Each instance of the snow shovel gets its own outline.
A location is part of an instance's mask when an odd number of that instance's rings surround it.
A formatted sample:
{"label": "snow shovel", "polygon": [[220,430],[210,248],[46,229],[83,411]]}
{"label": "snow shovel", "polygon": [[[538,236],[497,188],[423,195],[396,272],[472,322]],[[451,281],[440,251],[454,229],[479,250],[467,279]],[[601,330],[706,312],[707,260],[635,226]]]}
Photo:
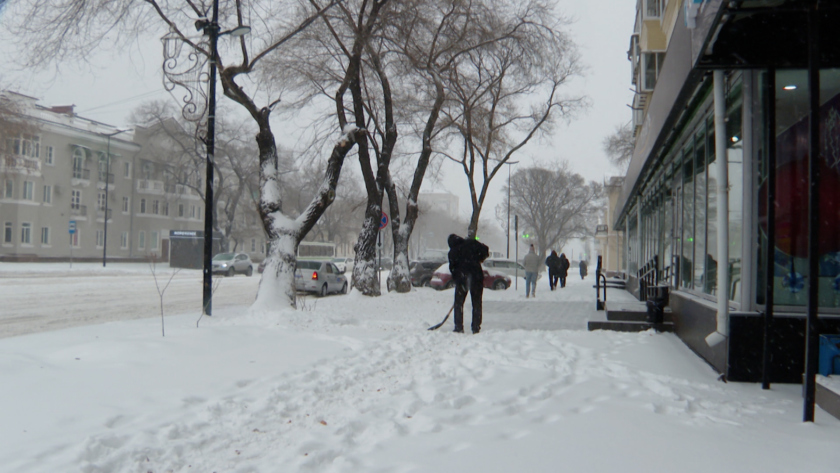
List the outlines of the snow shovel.
{"label": "snow shovel", "polygon": [[454,308],[454,304],[448,312],[442,322],[433,326],[429,327],[428,330],[430,331],[439,329],[448,319]]}

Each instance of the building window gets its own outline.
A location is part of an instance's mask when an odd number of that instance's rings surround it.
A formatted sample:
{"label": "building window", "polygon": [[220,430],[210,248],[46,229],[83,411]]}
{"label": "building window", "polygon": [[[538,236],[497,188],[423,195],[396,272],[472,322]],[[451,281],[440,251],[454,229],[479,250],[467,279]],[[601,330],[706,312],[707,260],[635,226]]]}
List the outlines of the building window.
{"label": "building window", "polygon": [[123,197],[122,211],[123,213],[127,213],[129,212],[130,204],[130,198],[128,197]]}
{"label": "building window", "polygon": [[145,248],[145,231],[140,231],[138,235],[138,249],[140,250],[144,250]]}
{"label": "building window", "polygon": [[12,222],[5,222],[4,227],[4,234],[3,243],[7,244],[11,244],[13,241],[13,226]]}
{"label": "building window", "polygon": [[34,183],[31,181],[25,181],[23,188],[23,200],[34,200]]}
{"label": "building window", "polygon": [[21,224],[21,244],[31,244],[31,223],[25,222]]}
{"label": "building window", "polygon": [[120,245],[121,249],[127,249],[128,247],[128,232],[122,232],[121,235]]}
{"label": "building window", "polygon": [[146,213],[146,200],[145,198],[141,198],[140,203],[140,208],[139,213],[144,214]]}
{"label": "building window", "polygon": [[22,135],[9,140],[10,147],[9,147],[13,154],[34,158],[40,157],[40,137],[32,135]]}
{"label": "building window", "polygon": [[184,204],[179,204],[178,207],[178,217],[182,217],[183,218],[185,214],[185,211]]}
{"label": "building window", "polygon": [[101,249],[104,245],[104,234],[103,230],[96,230],[96,247]]}
{"label": "building window", "polygon": [[45,185],[43,188],[43,202],[46,204],[51,204],[51,200],[52,188],[50,185]]}
{"label": "building window", "polygon": [[665,57],[665,53],[659,52],[647,52],[642,54],[642,91],[653,91]]}
{"label": "building window", "polygon": [[81,196],[81,191],[79,190],[72,190],[71,193],[71,209],[78,209],[80,208]]}
{"label": "building window", "polygon": [[645,6],[645,18],[660,18],[663,10],[662,5],[664,0],[644,0]]}
{"label": "building window", "polygon": [[156,231],[152,231],[150,235],[150,242],[149,249],[152,250],[158,250],[159,242],[159,233]]}
{"label": "building window", "polygon": [[7,198],[13,198],[13,194],[14,188],[13,180],[9,179],[5,179],[4,192],[4,197]]}
{"label": "building window", "polygon": [[131,163],[129,162],[125,162],[124,165],[124,177],[126,178],[130,178],[131,176]]}
{"label": "building window", "polygon": [[51,146],[47,146],[46,149],[45,164],[52,165],[54,165],[54,148]]}
{"label": "building window", "polygon": [[77,179],[81,179],[85,178],[83,170],[84,160],[84,151],[80,148],[75,148],[73,155],[73,178]]}
{"label": "building window", "polygon": [[105,192],[103,191],[99,191],[97,197],[97,209],[99,210],[103,210],[105,209],[106,201]]}
{"label": "building window", "polygon": [[196,206],[192,205],[190,208],[190,218],[196,218]]}
{"label": "building window", "polygon": [[256,239],[252,238],[250,241],[250,245],[251,247],[250,252],[256,252]]}
{"label": "building window", "polygon": [[169,206],[168,202],[163,202],[162,207],[162,215],[167,216],[169,216]]}
{"label": "building window", "polygon": [[158,200],[154,200],[152,203],[152,213],[157,215],[157,214],[161,213],[159,211],[159,202]]}
{"label": "building window", "polygon": [[42,227],[41,232],[41,244],[47,247],[50,243],[50,231],[49,227]]}

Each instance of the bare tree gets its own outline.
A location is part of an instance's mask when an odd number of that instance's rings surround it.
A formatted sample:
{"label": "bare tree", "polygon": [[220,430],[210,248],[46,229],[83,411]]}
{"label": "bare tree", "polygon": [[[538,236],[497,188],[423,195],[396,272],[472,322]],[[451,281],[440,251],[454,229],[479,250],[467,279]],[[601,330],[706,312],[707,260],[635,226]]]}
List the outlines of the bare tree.
{"label": "bare tree", "polygon": [[466,53],[448,74],[447,81],[451,102],[444,109],[446,119],[460,145],[458,150],[449,149],[445,155],[457,164],[465,174],[470,189],[472,210],[467,236],[471,238],[476,236],[480,215],[491,181],[508,160],[531,141],[538,133],[548,131],[558,117],[569,119],[573,113],[586,104],[584,97],[562,97],[561,90],[568,80],[581,72],[576,47],[563,30],[566,22],[553,11],[553,3],[546,0],[528,0],[512,7],[493,2],[497,10],[508,14],[489,18],[484,21],[487,30],[503,30],[512,32],[507,38],[491,46]]}
{"label": "bare tree", "polygon": [[[136,135],[145,142],[140,155],[141,160],[153,162],[167,189],[167,195],[191,194],[198,196],[207,206],[204,183],[201,173],[205,163],[205,152],[204,145],[199,136],[203,131],[196,123],[184,119],[171,103],[155,101],[142,104],[131,113],[130,121],[138,126]],[[236,122],[220,117],[216,125],[216,145],[213,201],[210,205],[213,212],[214,233],[222,235],[221,248],[227,248],[234,235],[251,218],[242,216],[250,212],[256,219],[257,201],[251,197],[259,187],[259,169],[256,146],[245,138],[250,135],[246,122]]]}
{"label": "bare tree", "polygon": [[[245,4],[240,0],[225,1],[220,6],[219,21],[229,27],[244,26],[247,16],[251,33],[250,38],[241,37],[229,43],[220,41],[220,51],[211,59],[210,43],[192,35],[198,19],[210,18],[212,1],[176,0],[172,2],[119,0],[91,4],[85,0],[69,0],[57,9],[50,0],[27,0],[15,5],[13,34],[27,57],[29,66],[45,65],[60,59],[80,60],[103,44],[123,46],[135,39],[141,32],[168,29],[164,43],[166,67],[172,66],[172,59],[187,58],[198,63],[194,69],[199,75],[206,60],[215,59],[224,95],[245,110],[252,118],[257,128],[256,143],[259,151],[260,179],[259,211],[270,243],[268,256],[256,303],[264,307],[273,307],[282,301],[295,307],[294,271],[297,246],[333,200],[344,159],[359,139],[365,139],[364,120],[346,128],[344,97],[352,88],[355,98],[358,87],[358,65],[362,44],[354,45],[348,66],[334,95],[341,138],[333,142],[322,184],[305,212],[293,220],[284,213],[278,177],[278,154],[270,119],[272,107],[280,101],[280,91],[259,80],[261,70],[269,64],[268,57],[282,53],[287,43],[341,0],[333,0],[320,6],[318,0],[310,0],[310,6],[294,0]],[[284,295],[279,299],[273,297],[279,290]]]}
{"label": "bare tree", "polygon": [[[570,171],[567,164],[563,163],[548,168],[542,167],[532,167],[519,170],[512,176],[510,188],[510,208],[520,219],[520,228],[525,228],[534,235],[540,256],[544,256],[547,250],[564,246],[569,239],[589,235],[593,232],[601,208],[602,186],[593,181],[587,183],[583,177]],[[499,206],[507,206],[507,200]],[[507,186],[503,189],[507,194]]]}
{"label": "bare tree", "polygon": [[632,125],[629,123],[621,126],[617,126],[614,133],[604,138],[602,145],[604,151],[612,163],[619,168],[625,170],[632,158],[635,146],[635,139],[633,132]]}

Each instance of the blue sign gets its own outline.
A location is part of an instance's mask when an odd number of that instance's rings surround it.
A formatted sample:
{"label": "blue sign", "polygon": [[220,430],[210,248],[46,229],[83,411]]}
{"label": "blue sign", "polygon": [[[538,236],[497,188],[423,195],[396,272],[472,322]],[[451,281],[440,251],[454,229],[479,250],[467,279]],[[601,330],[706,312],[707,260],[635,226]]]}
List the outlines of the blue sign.
{"label": "blue sign", "polygon": [[74,220],[70,220],[69,223],[69,234],[74,234],[76,231],[76,221]]}
{"label": "blue sign", "polygon": [[389,218],[387,214],[383,211],[382,213],[380,225],[379,230],[383,229],[387,226],[389,222]]}

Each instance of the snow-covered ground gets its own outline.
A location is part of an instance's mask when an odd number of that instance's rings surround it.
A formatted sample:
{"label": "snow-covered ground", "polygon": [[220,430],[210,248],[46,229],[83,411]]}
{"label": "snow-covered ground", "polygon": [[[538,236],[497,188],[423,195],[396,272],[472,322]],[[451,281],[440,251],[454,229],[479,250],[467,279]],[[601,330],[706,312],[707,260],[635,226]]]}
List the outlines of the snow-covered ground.
{"label": "snow-covered ground", "polygon": [[[166,292],[166,337],[162,337],[157,295],[146,268],[66,269],[0,265],[0,298],[11,303],[0,308],[0,322],[30,315],[62,294],[71,307],[60,317],[68,328],[0,338],[0,471],[7,472],[513,472],[840,472],[840,422],[818,409],[816,423],[801,423],[800,386],[776,385],[768,392],[754,384],[726,383],[672,334],[590,332],[578,328],[594,309],[593,279],[569,278],[569,287],[551,293],[542,277],[536,299],[524,299],[524,288],[485,292],[485,320],[480,335],[453,334],[451,321],[434,333],[424,329],[442,319],[451,304],[452,293],[421,289],[369,299],[356,293],[319,299],[306,297],[300,310],[258,314],[247,310],[260,278],[239,277],[222,280],[243,302],[215,303],[214,316],[196,323],[200,298],[200,273],[178,274],[185,291]],[[109,290],[110,297],[75,296],[78,288]],[[88,314],[107,314],[79,321]]]}

